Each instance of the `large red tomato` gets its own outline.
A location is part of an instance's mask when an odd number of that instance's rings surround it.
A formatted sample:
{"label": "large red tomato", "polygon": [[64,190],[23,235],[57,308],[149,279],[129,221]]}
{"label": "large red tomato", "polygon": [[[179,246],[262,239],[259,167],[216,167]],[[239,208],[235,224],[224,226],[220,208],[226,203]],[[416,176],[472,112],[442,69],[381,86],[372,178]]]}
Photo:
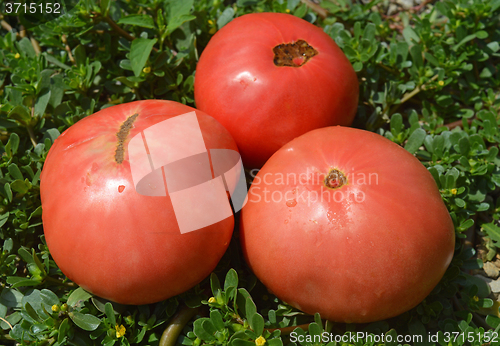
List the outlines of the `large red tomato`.
{"label": "large red tomato", "polygon": [[[144,137],[145,130],[161,122],[185,113],[194,112],[207,149],[215,148],[238,150],[230,134],[216,120],[202,112],[176,102],[151,100],[128,103],[107,108],[81,120],[59,136],[50,150],[41,175],[41,191],[44,231],[48,247],[55,261],[65,275],[85,289],[99,296],[124,304],[146,304],[162,300],[186,291],[206,277],[215,267],[227,248],[233,231],[234,221],[233,215],[217,223],[192,232],[181,234],[172,205],[171,192],[166,192],[163,186],[149,186],[163,191],[166,196],[154,196],[141,194],[136,191],[132,176],[128,143],[137,135]],[[184,133],[172,132],[182,146],[191,146],[193,140]],[[154,143],[148,141],[150,153]],[[192,205],[193,210],[199,206]]]}
{"label": "large red tomato", "polygon": [[201,55],[196,72],[194,89],[197,108],[210,114],[224,125],[234,137],[242,156],[244,164],[249,167],[260,167],[279,148],[294,138],[316,128],[334,125],[350,125],[356,113],[359,89],[357,77],[349,61],[333,40],[320,28],[292,15],[277,13],[253,13],[236,18],[214,35]]}
{"label": "large red tomato", "polygon": [[455,239],[453,223],[431,175],[417,159],[401,147],[379,135],[366,131],[338,126],[314,130],[290,142],[273,155],[256,176],[249,192],[248,201],[241,214],[241,236],[243,249],[249,265],[260,280],[279,298],[310,314],[319,312],[322,317],[333,321],[362,323],[390,318],[413,308],[427,296],[443,276],[453,256]]}

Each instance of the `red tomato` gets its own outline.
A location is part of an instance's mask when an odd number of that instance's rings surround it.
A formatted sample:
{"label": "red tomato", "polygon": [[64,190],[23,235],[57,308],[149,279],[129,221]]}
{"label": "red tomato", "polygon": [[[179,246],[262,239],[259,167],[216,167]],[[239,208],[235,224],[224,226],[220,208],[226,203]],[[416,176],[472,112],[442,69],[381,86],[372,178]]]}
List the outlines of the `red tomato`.
{"label": "red tomato", "polygon": [[[192,232],[181,234],[173,209],[170,196],[145,196],[136,192],[131,173],[130,159],[127,144],[136,135],[158,123],[181,114],[195,111],[207,149],[217,148],[237,150],[236,144],[229,133],[216,120],[202,112],[176,102],[151,100],[134,102],[107,108],[81,120],[59,136],[51,148],[44,166],[41,178],[41,191],[44,231],[48,247],[55,261],[65,275],[88,291],[113,301],[126,304],[145,304],[159,301],[184,292],[205,278],[215,267],[227,248],[232,234],[234,223],[233,216],[210,226]],[[180,133],[181,140],[188,142],[189,138]]]}
{"label": "red tomato", "polygon": [[390,318],[413,308],[427,296],[443,276],[453,256],[455,239],[453,224],[432,176],[416,158],[401,147],[379,135],[361,130],[342,127],[329,127],[312,131],[290,142],[273,155],[256,176],[249,192],[249,199],[241,214],[241,236],[243,249],[249,265],[256,275],[276,296],[307,313],[319,312],[322,317],[333,321],[363,323]]}
{"label": "red tomato", "polygon": [[196,72],[194,89],[197,108],[210,114],[225,126],[233,136],[241,153],[244,164],[248,167],[261,167],[270,156],[282,146],[294,138],[316,128],[334,125],[350,125],[356,113],[359,89],[357,77],[349,61],[333,40],[320,28],[292,15],[277,13],[253,13],[236,18],[214,35],[201,55]]}

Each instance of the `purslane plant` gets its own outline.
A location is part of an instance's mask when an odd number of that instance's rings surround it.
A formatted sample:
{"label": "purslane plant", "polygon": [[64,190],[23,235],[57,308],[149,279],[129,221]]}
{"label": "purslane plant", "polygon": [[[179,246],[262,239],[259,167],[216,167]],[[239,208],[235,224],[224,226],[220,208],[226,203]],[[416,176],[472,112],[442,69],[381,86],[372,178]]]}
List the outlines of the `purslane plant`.
{"label": "purslane plant", "polygon": [[[329,333],[340,336],[356,334],[391,336],[391,341],[373,342],[366,338],[355,343],[346,338],[345,345],[397,345],[397,335],[437,335],[436,344],[461,345],[467,342],[456,335],[473,335],[468,344],[479,345],[492,341],[500,326],[499,302],[486,281],[477,276],[484,262],[495,262],[500,244],[500,205],[498,194],[500,185],[499,130],[500,94],[500,0],[461,0],[425,1],[409,9],[388,13],[386,1],[238,0],[168,0],[81,0],[69,14],[22,32],[15,17],[4,16],[0,20],[0,238],[2,242],[0,257],[0,343],[8,345],[200,345],[207,344],[245,346],[312,345],[329,344],[323,340],[305,337]],[[234,18],[243,14],[263,11],[290,13],[321,27],[338,43],[355,68],[361,87],[355,126],[377,132],[414,153],[433,175],[454,222],[458,240],[452,264],[438,286],[419,306],[396,318],[365,325],[336,324],[297,311],[271,295],[246,267],[238,243],[237,230],[228,251],[213,275],[198,286],[182,295],[157,304],[145,306],[121,306],[90,295],[65,278],[51,258],[43,237],[42,212],[39,196],[39,178],[48,150],[59,134],[82,118],[111,105],[137,100],[158,98],[174,100],[194,106],[193,89],[197,59],[212,35]],[[290,335],[304,335],[300,342]]]}

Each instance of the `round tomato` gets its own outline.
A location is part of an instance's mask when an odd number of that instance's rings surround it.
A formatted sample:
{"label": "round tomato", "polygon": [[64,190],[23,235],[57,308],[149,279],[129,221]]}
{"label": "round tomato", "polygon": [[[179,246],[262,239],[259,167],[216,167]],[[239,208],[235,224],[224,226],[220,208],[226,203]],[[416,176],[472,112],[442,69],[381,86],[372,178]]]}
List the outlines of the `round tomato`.
{"label": "round tomato", "polygon": [[[146,150],[151,162],[155,143],[144,130],[153,128],[161,122],[189,113],[199,126],[206,149],[228,149],[237,151],[236,145],[230,134],[216,120],[202,112],[172,101],[149,100],[129,103],[106,108],[81,120],[60,135],[50,149],[41,176],[41,193],[44,233],[51,255],[64,274],[83,288],[101,297],[124,304],[145,304],[159,301],[184,292],[204,279],[215,267],[227,248],[233,231],[234,221],[233,215],[214,224],[191,232],[181,233],[173,206],[172,191],[165,189],[163,183],[166,173],[152,167],[150,172],[160,172],[160,184],[148,186],[159,193],[139,193],[134,184],[131,159],[146,158]],[[144,149],[143,155],[129,152],[129,141],[140,137],[147,138],[148,149]],[[182,146],[193,146],[194,140],[176,128],[167,135]],[[192,205],[193,210],[199,206]]]}
{"label": "round tomato", "polygon": [[357,77],[351,64],[336,43],[320,28],[292,15],[277,13],[255,13],[241,16],[233,20],[214,35],[201,55],[196,71],[194,90],[197,108],[210,114],[229,130],[238,145],[244,164],[248,167],[261,167],[270,156],[290,140],[313,129],[333,125],[351,125],[357,109],[359,89]]}
{"label": "round tomato", "polygon": [[314,130],[293,140],[273,155],[255,177],[249,192],[248,201],[241,214],[241,236],[243,249],[249,265],[259,279],[278,297],[299,309],[311,314],[319,312],[322,317],[333,321],[363,323],[390,318],[413,308],[427,296],[443,276],[453,256],[455,240],[453,223],[432,176],[415,157],[398,145],[377,134],[361,130],[337,126]]}

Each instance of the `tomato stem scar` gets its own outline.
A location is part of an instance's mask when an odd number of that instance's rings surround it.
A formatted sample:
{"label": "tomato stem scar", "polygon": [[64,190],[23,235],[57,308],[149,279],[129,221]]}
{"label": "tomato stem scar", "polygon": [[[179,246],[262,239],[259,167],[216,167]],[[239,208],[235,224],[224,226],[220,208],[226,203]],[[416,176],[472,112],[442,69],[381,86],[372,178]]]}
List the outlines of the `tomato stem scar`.
{"label": "tomato stem scar", "polygon": [[125,151],[124,147],[124,143],[130,131],[133,126],[134,121],[135,121],[139,114],[135,113],[127,118],[121,125],[118,132],[117,131],[116,135],[118,139],[118,142],[115,153],[115,162],[119,164],[123,163]]}
{"label": "tomato stem scar", "polygon": [[332,189],[339,188],[347,184],[347,178],[344,174],[344,173],[337,169],[331,169],[326,176],[324,182],[325,186]]}
{"label": "tomato stem scar", "polygon": [[273,48],[274,56],[274,64],[277,66],[284,66],[299,67],[305,64],[310,59],[318,54],[318,51],[311,46],[304,40],[299,40],[295,42],[279,44]]}

